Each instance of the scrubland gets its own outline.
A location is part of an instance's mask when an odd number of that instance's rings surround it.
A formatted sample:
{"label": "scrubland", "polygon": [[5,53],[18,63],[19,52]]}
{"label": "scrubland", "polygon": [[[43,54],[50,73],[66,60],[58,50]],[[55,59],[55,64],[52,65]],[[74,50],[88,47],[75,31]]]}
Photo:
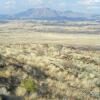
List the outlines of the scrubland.
{"label": "scrubland", "polygon": [[[90,35],[91,31],[88,35],[85,31],[92,29],[95,33],[99,24],[97,23],[89,23],[91,22],[73,24],[73,23],[62,24],[60,23],[53,24],[49,23],[49,26],[45,21],[45,23],[41,25],[41,23],[22,23],[22,21],[19,25],[17,22],[12,22],[4,24],[3,23],[0,27],[1,32],[2,31],[0,34],[0,93],[1,95],[14,96],[21,96],[22,98],[21,100],[25,99],[26,100],[99,100],[100,98],[100,45],[99,34],[94,34]],[[39,32],[34,32],[34,28],[31,26],[37,27],[38,31],[40,26],[45,30],[47,29],[49,32],[48,27],[52,27],[53,32],[53,26],[54,24],[54,29],[56,27],[67,28],[66,33],[62,33],[62,34],[55,32],[46,33],[41,31]],[[78,32],[74,30],[76,30],[80,31],[80,27],[85,33],[86,34],[68,34],[68,30],[73,30],[73,32]],[[88,27],[87,30],[83,30],[83,26]],[[46,26],[45,27],[42,25],[46,24]],[[13,31],[11,31],[11,28],[13,28]],[[20,28],[24,28],[21,31]],[[59,31],[59,28],[57,29],[56,30]],[[98,32],[99,32],[99,28],[98,27]],[[72,25],[71,27],[69,26]]]}

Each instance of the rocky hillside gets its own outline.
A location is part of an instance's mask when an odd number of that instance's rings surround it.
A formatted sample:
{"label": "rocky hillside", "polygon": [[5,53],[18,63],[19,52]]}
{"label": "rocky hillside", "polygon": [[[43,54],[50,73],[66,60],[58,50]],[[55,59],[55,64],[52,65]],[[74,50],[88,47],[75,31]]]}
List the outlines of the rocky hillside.
{"label": "rocky hillside", "polygon": [[100,51],[84,50],[76,49],[73,47],[69,47],[65,45],[57,44],[25,44],[19,45],[21,44],[17,44],[15,45],[0,45],[0,90],[1,98],[0,100],[6,100],[2,98],[10,98],[9,100],[38,100],[100,100]]}

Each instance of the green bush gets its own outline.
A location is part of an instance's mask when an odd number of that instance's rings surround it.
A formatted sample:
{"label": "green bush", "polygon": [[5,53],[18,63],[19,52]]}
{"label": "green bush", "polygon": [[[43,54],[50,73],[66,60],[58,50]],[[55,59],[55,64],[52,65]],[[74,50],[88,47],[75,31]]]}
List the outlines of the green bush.
{"label": "green bush", "polygon": [[21,84],[23,86],[24,86],[25,89],[29,92],[33,92],[37,90],[37,86],[35,82],[30,79],[25,79],[27,80],[23,80]]}

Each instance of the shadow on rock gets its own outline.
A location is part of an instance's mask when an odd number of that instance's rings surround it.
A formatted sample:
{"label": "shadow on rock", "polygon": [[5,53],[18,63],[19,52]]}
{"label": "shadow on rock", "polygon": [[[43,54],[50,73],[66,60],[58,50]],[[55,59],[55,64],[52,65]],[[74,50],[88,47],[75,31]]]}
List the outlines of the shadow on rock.
{"label": "shadow on rock", "polygon": [[0,77],[0,85],[1,87],[5,87],[9,92],[10,90],[10,94],[14,94],[14,92],[16,88],[20,83],[20,80],[16,77],[11,76],[11,77],[8,78],[4,77]]}

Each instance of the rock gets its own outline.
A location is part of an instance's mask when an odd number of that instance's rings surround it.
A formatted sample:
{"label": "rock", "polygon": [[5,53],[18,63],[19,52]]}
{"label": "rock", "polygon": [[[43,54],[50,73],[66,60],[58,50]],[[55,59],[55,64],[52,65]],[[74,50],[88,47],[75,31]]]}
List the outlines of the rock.
{"label": "rock", "polygon": [[23,87],[18,87],[16,90],[16,95],[19,96],[24,96],[26,93],[27,92],[25,88]]}
{"label": "rock", "polygon": [[9,95],[9,93],[5,87],[1,87],[3,88],[0,88],[0,95]]}

